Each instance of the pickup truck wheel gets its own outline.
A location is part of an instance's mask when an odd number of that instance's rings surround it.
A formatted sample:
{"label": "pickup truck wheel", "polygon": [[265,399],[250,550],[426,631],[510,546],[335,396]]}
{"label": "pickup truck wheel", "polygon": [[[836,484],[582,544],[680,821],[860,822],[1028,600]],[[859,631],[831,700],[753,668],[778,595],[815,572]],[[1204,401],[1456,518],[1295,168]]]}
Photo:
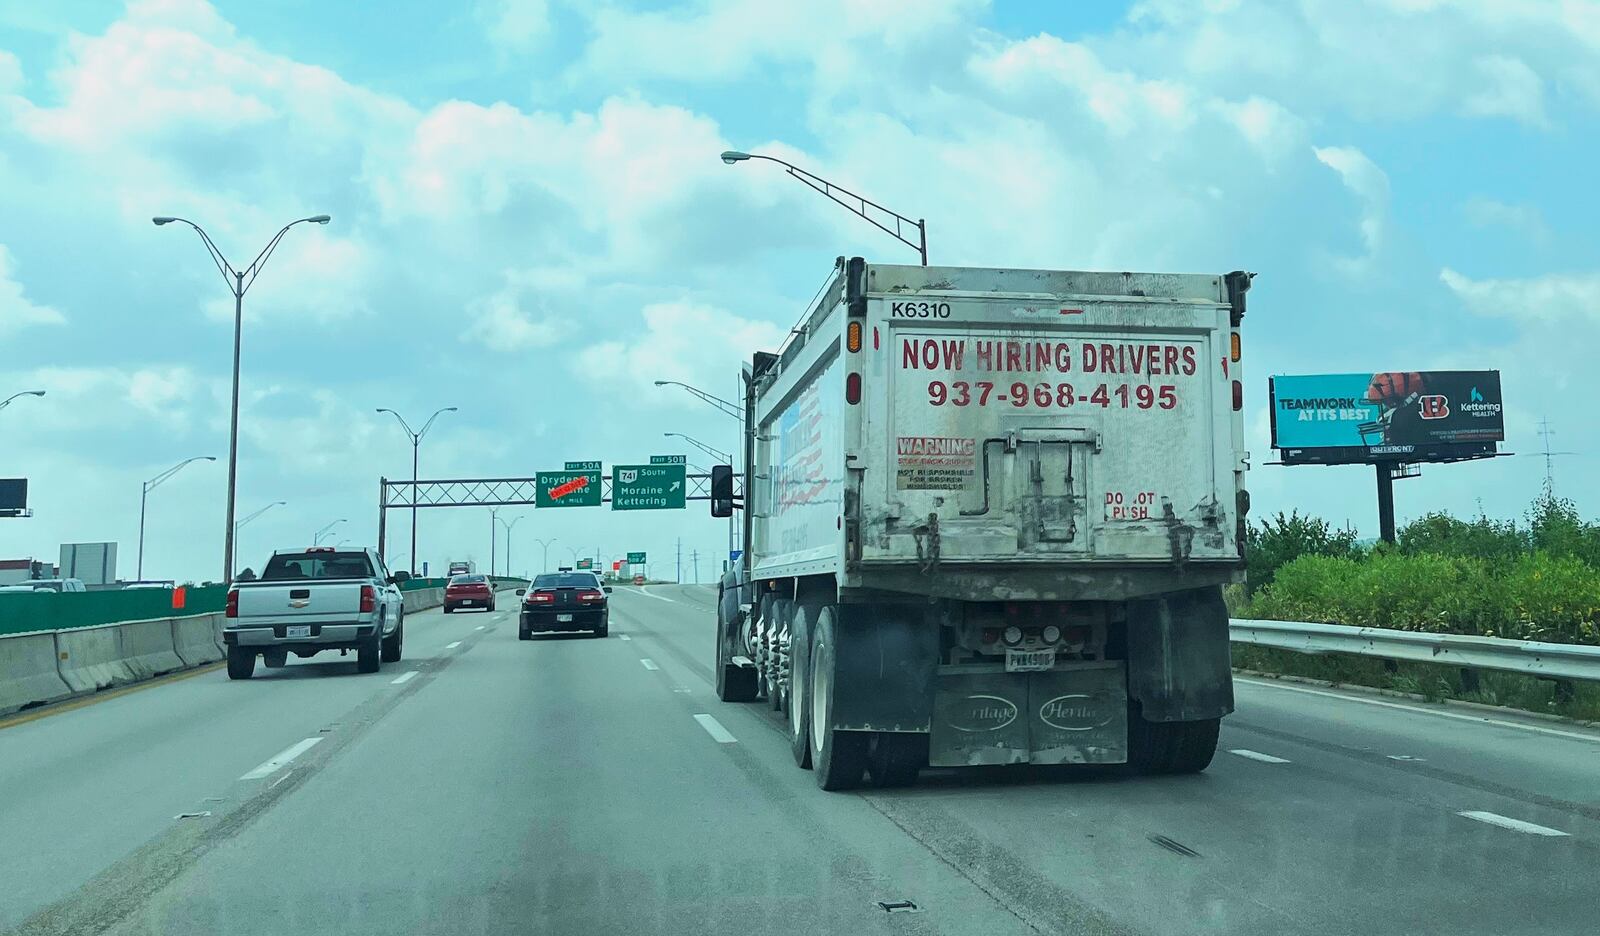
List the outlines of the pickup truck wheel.
{"label": "pickup truck wheel", "polygon": [[921,768],[927,765],[929,752],[929,734],[920,734],[884,732],[875,735],[867,755],[867,771],[874,784],[880,787],[903,787],[915,783]]}
{"label": "pickup truck wheel", "polygon": [[357,669],[359,673],[374,673],[379,672],[381,665],[381,644],[380,637],[375,634],[371,637],[364,639],[360,644],[358,648]]}
{"label": "pickup truck wheel", "polygon": [[381,662],[388,663],[399,662],[403,657],[404,617],[402,613],[393,634],[383,639],[381,653]]}
{"label": "pickup truck wheel", "polygon": [[732,661],[736,637],[738,601],[733,592],[726,590],[719,601],[716,649],[716,694],[722,702],[746,702],[755,700],[757,691],[757,671],[752,667],[740,667]]}
{"label": "pickup truck wheel", "polygon": [[790,658],[788,708],[788,725],[791,753],[797,766],[803,769],[812,769],[810,738],[811,729],[808,662],[810,646],[811,622],[817,613],[817,606],[797,604],[792,614],[790,632]]}
{"label": "pickup truck wheel", "polygon": [[827,791],[846,790],[859,785],[867,765],[868,744],[872,736],[865,732],[832,730],[836,634],[836,610],[829,604],[818,613],[809,655],[811,720],[810,741],[812,762],[818,786]]}
{"label": "pickup truck wheel", "polygon": [[795,604],[791,599],[779,598],[772,603],[773,617],[768,629],[770,685],[768,700],[771,711],[783,712],[788,704],[789,685],[793,673],[787,673],[791,664],[786,657],[792,658],[792,649],[786,653],[782,647],[784,635],[790,631],[795,613]]}
{"label": "pickup truck wheel", "polygon": [[279,668],[286,665],[288,652],[285,648],[276,650],[263,651],[261,655],[262,661],[268,668]]}
{"label": "pickup truck wheel", "polygon": [[249,679],[253,674],[257,655],[254,650],[230,644],[227,649],[227,669],[229,678],[235,680]]}

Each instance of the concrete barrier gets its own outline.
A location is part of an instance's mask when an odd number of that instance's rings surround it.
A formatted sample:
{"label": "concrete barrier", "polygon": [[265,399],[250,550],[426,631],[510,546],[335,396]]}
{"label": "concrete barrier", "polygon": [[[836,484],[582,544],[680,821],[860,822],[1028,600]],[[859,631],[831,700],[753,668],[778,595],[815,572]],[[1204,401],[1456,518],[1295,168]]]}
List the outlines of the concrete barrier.
{"label": "concrete barrier", "polygon": [[172,618],[130,622],[115,625],[119,634],[122,658],[137,679],[144,679],[185,668],[185,664],[174,648]]}
{"label": "concrete barrier", "polygon": [[214,619],[221,618],[221,614],[206,614],[171,619],[171,632],[174,649],[185,666],[193,667],[221,660],[225,656],[217,642],[217,625]]}
{"label": "concrete barrier", "polygon": [[72,690],[58,673],[55,642],[51,633],[0,638],[0,716],[29,706],[54,701],[69,696]]}
{"label": "concrete barrier", "polygon": [[426,589],[415,589],[403,593],[404,610],[408,613],[412,613],[442,606],[444,590],[440,588],[428,588]]}
{"label": "concrete barrier", "polygon": [[58,658],[58,670],[60,677],[74,693],[86,693],[135,681],[134,674],[123,659],[116,624],[54,632],[55,648]]}

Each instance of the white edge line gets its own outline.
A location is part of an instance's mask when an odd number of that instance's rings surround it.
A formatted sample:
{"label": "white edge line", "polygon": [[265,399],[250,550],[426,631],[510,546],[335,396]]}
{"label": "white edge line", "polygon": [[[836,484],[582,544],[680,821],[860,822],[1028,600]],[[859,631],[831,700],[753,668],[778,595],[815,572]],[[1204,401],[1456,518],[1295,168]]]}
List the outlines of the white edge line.
{"label": "white edge line", "polygon": [[1289,760],[1247,749],[1231,749],[1229,753],[1249,759],[1271,764],[1283,764],[1292,763]]}
{"label": "white edge line", "polygon": [[642,658],[640,661],[644,668],[652,671],[659,670],[659,666],[652,660],[647,658]]}
{"label": "white edge line", "polygon": [[478,631],[481,631],[485,629],[486,625],[477,625],[474,629]]}
{"label": "white edge line", "polygon": [[461,645],[462,641],[455,641],[445,646],[446,650],[453,649]]}
{"label": "white edge line", "polygon": [[718,743],[726,744],[737,743],[737,739],[712,715],[703,713],[692,716]]}
{"label": "white edge line", "polygon": [[1456,814],[1460,816],[1507,829],[1524,833],[1550,837],[1565,837],[1570,834],[1559,830],[1503,816],[1488,811],[1463,811]]}
{"label": "white edge line", "polygon": [[305,739],[283,750],[276,755],[240,777],[239,780],[251,780],[265,778],[289,763],[322,740],[320,736]]}
{"label": "white edge line", "polygon": [[399,685],[404,683],[417,676],[419,671],[409,671],[392,680],[391,679],[391,684]]}
{"label": "white edge line", "polygon": [[631,636],[627,634],[620,634],[620,639],[624,641],[631,641]]}
{"label": "white edge line", "polygon": [[650,592],[643,586],[641,586],[639,592],[641,594],[648,597],[672,603],[676,603],[673,599]]}
{"label": "white edge line", "polygon": [[1336,699],[1475,723],[1522,730],[1596,744],[1600,744],[1600,734],[1586,734],[1525,724],[1488,717],[1438,710],[1286,684],[1278,681],[1236,677],[1236,681],[1288,691],[1327,697]]}

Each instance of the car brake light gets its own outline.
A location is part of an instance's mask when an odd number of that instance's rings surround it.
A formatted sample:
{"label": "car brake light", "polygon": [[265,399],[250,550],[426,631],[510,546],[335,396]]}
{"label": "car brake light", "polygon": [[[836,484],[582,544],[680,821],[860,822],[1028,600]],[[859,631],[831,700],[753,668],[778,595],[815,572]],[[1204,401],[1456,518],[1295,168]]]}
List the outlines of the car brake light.
{"label": "car brake light", "polygon": [[361,588],[360,605],[360,612],[365,613],[369,613],[375,611],[376,605],[376,591],[374,586],[364,584]]}
{"label": "car brake light", "polygon": [[551,603],[554,599],[553,595],[546,593],[532,592],[527,595],[527,603]]}
{"label": "car brake light", "polygon": [[236,589],[232,589],[227,593],[225,607],[225,618],[238,618],[238,613],[239,591]]}
{"label": "car brake light", "polygon": [[605,597],[604,593],[600,592],[591,591],[578,594],[578,600],[585,602],[604,601]]}

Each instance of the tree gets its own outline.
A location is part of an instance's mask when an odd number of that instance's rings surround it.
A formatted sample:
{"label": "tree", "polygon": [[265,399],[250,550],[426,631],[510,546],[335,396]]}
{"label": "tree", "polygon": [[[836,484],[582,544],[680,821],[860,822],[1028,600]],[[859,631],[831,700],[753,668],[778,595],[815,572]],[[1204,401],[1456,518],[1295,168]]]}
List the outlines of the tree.
{"label": "tree", "polygon": [[1287,516],[1280,511],[1276,516],[1247,528],[1247,589],[1252,593],[1271,582],[1280,566],[1304,555],[1317,555],[1338,558],[1359,558],[1362,554],[1353,530],[1332,529],[1325,520],[1292,512]]}

